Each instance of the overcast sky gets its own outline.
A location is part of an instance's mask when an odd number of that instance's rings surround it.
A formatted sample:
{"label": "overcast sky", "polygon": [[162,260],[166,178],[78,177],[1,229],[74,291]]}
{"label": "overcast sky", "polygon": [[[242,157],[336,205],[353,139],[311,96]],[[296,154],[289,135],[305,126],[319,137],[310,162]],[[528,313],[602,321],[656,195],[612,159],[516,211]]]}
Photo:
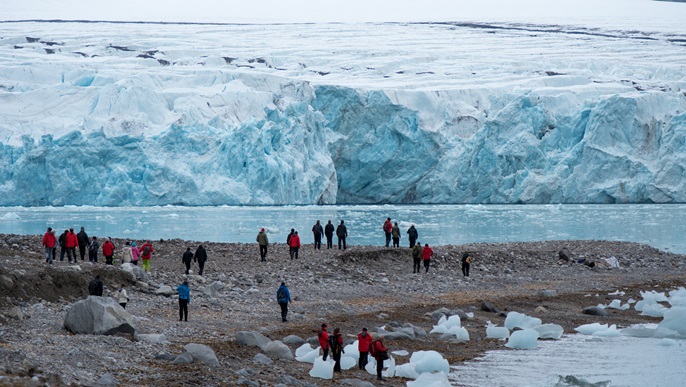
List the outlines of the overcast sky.
{"label": "overcast sky", "polygon": [[67,19],[148,21],[225,22],[355,22],[378,21],[441,21],[454,20],[562,22],[566,19],[575,20],[595,20],[608,16],[638,20],[646,16],[645,8],[656,10],[666,18],[681,18],[686,21],[686,3],[657,2],[650,0],[414,0],[410,1],[394,0],[189,0],[0,0],[0,20],[41,19]]}

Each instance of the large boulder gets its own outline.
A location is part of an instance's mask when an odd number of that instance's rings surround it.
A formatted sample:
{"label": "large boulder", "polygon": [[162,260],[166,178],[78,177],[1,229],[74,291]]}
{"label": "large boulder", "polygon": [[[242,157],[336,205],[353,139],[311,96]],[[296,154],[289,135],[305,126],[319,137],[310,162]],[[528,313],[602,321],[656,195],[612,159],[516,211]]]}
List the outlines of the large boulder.
{"label": "large boulder", "polygon": [[184,348],[188,354],[192,357],[193,361],[201,362],[207,365],[215,366],[219,366],[218,358],[215,353],[210,347],[206,345],[193,343],[188,343]]}
{"label": "large boulder", "polygon": [[224,283],[220,281],[216,281],[211,284],[204,287],[203,290],[206,295],[213,298],[219,296],[220,291],[225,287]]}
{"label": "large boulder", "polygon": [[135,277],[136,281],[146,282],[150,279],[149,278],[146,272],[142,270],[142,268],[136,265],[134,265],[130,263],[124,263],[119,267],[123,270],[130,273]]}
{"label": "large boulder", "polygon": [[90,296],[84,300],[79,301],[73,304],[68,310],[64,322],[65,328],[76,334],[114,335],[120,333],[131,334],[135,334],[135,327],[133,319],[131,315],[115,301],[111,297]]}
{"label": "large boulder", "polygon": [[163,285],[154,291],[155,294],[159,295],[168,296],[166,297],[171,296],[175,294],[175,291],[171,286],[167,285]]}
{"label": "large boulder", "polygon": [[285,344],[280,341],[276,340],[268,343],[261,348],[264,353],[270,358],[275,359],[294,360],[293,354],[290,348]]}
{"label": "large boulder", "polygon": [[261,348],[272,341],[270,339],[257,332],[253,331],[239,331],[236,335],[237,342],[239,345],[250,346],[255,346]]}

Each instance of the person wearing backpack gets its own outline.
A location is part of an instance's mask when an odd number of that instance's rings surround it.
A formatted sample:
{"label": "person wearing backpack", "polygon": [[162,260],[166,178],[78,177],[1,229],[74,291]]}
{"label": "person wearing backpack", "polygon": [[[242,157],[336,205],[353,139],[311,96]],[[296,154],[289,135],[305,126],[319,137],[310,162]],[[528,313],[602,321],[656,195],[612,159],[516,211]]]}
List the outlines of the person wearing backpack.
{"label": "person wearing backpack", "polygon": [[99,247],[99,244],[96,236],[93,236],[91,242],[89,246],[89,262],[93,263],[97,263],[97,259]]}
{"label": "person wearing backpack", "polygon": [[113,265],[113,258],[115,247],[113,243],[111,242],[111,238],[107,237],[109,238],[104,242],[102,246],[103,254],[105,256],[106,260],[106,265]]}
{"label": "person wearing backpack", "polygon": [[399,247],[399,242],[401,237],[400,230],[400,229],[397,222],[395,222],[393,227],[392,228],[391,232],[393,243],[393,247]]}
{"label": "person wearing backpack", "polygon": [[462,256],[461,260],[462,264],[461,268],[462,270],[463,276],[467,277],[469,276],[469,272],[470,264],[472,259],[471,256],[468,252],[465,252]]}
{"label": "person wearing backpack", "polygon": [[198,275],[203,275],[205,262],[207,261],[207,253],[205,249],[202,245],[199,245],[193,257],[194,261],[197,261],[199,268]]}
{"label": "person wearing backpack", "polygon": [[413,248],[418,238],[418,232],[414,225],[414,224],[407,230],[409,241],[409,248]]}
{"label": "person wearing backpack", "polygon": [[185,274],[188,275],[190,270],[193,259],[193,254],[190,247],[187,247],[187,249],[182,256],[182,262],[185,266],[186,267]]}
{"label": "person wearing backpack", "polygon": [[53,263],[53,250],[56,243],[56,239],[51,227],[48,227],[46,232],[43,237],[42,246],[44,247],[46,262],[52,265]]}
{"label": "person wearing backpack", "polygon": [[327,331],[327,324],[323,323],[322,322],[321,327],[321,328],[318,332],[318,340],[321,348],[323,352],[323,361],[326,361],[329,351],[329,335]]}
{"label": "person wearing backpack", "polygon": [[415,246],[412,248],[413,268],[413,273],[420,273],[421,266],[420,265],[422,258],[422,249],[421,245],[418,241]]}
{"label": "person wearing backpack", "polygon": [[190,304],[190,289],[188,285],[188,281],[184,280],[182,284],[177,287],[177,289],[179,300],[179,321],[185,320],[187,323],[188,319],[188,304]]}
{"label": "person wearing backpack", "polygon": [[283,281],[280,286],[277,290],[277,301],[281,309],[282,322],[287,322],[288,305],[291,300],[290,293],[287,287]]}
{"label": "person wearing backpack", "polygon": [[84,227],[81,227],[79,232],[77,235],[80,257],[83,262],[89,242],[89,238],[86,232],[85,231]]}
{"label": "person wearing backpack", "polygon": [[333,370],[335,372],[341,372],[341,366],[340,361],[343,352],[344,354],[343,345],[343,340],[341,336],[339,328],[335,328],[332,336],[329,337],[329,345],[331,349],[331,356],[335,363]]}
{"label": "person wearing backpack", "polygon": [[96,275],[95,279],[94,279],[90,282],[88,287],[89,293],[92,296],[102,296],[103,292],[103,283],[101,280],[99,275]]}
{"label": "person wearing backpack", "polygon": [[60,247],[60,262],[64,261],[64,256],[66,252],[67,248],[66,247],[66,237],[68,233],[68,230],[66,230],[59,236],[58,241],[58,243]]}
{"label": "person wearing backpack", "polygon": [[391,240],[391,236],[392,228],[391,218],[389,217],[384,223],[382,228],[385,234],[385,247],[389,247],[389,246]]}
{"label": "person wearing backpack", "polygon": [[131,262],[132,264],[137,266],[138,264],[140,254],[140,250],[136,247],[136,242],[132,242],[131,245],[130,252],[129,250],[131,257]]}
{"label": "person wearing backpack", "polygon": [[287,241],[286,242],[289,247],[289,254],[291,259],[293,259],[294,253],[294,251],[292,247],[291,246],[291,240],[292,238],[295,234],[296,233],[293,227],[287,237]]}
{"label": "person wearing backpack", "polygon": [[324,232],[324,233],[327,239],[327,249],[333,248],[332,247],[332,242],[334,231],[334,226],[329,219]]}
{"label": "person wearing backpack", "polygon": [[265,228],[262,228],[260,232],[258,234],[256,238],[256,243],[257,241],[259,246],[260,252],[261,262],[266,262],[266,258],[269,244],[268,237],[265,231]]}
{"label": "person wearing backpack", "polygon": [[150,273],[151,269],[150,270],[151,257],[154,250],[150,242],[146,242],[146,243],[142,245],[140,250],[141,252],[140,257],[142,261],[142,269],[147,272]]}
{"label": "person wearing backpack", "polygon": [[367,328],[363,328],[362,331],[358,335],[358,348],[360,356],[359,359],[359,369],[364,369],[368,363],[368,358],[370,345],[373,340],[372,336],[367,332]]}
{"label": "person wearing backpack", "polygon": [[383,362],[388,359],[388,348],[383,345],[382,340],[383,336],[379,336],[376,340],[370,343],[369,350],[369,354],[376,359],[377,380],[384,380],[382,376],[383,366]]}
{"label": "person wearing backpack", "polygon": [[312,230],[314,238],[314,249],[321,249],[321,244],[322,234],[324,233],[324,229],[320,223],[320,220],[317,220],[315,225],[312,228]]}
{"label": "person wearing backpack", "polygon": [[299,249],[301,245],[300,238],[297,231],[295,231],[295,232],[291,237],[289,241],[289,243],[291,254],[291,259],[298,259]]}

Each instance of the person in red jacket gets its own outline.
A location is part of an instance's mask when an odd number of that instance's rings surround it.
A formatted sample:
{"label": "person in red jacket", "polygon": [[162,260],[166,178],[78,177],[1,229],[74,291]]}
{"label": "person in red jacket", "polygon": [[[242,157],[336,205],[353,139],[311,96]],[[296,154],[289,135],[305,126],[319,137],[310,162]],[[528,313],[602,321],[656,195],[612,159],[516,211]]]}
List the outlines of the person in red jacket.
{"label": "person in red jacket", "polygon": [[70,227],[69,232],[66,236],[66,242],[67,252],[69,263],[71,263],[72,257],[73,255],[74,259],[75,264],[77,260],[76,249],[78,246],[78,236],[74,233],[74,229]]}
{"label": "person in red jacket", "polygon": [[296,258],[294,259],[298,259],[298,252],[301,245],[297,230],[295,232],[291,237],[289,240],[289,244],[291,251],[291,259]]}
{"label": "person in red jacket", "polygon": [[327,324],[323,323],[321,326],[321,328],[318,333],[318,340],[321,348],[323,352],[323,359],[325,362],[328,356],[329,348],[329,336],[327,330]]}
{"label": "person in red jacket", "polygon": [[43,239],[42,245],[45,249],[46,261],[50,264],[52,264],[54,259],[53,252],[56,243],[56,239],[51,227],[48,227]]}
{"label": "person in red jacket", "polygon": [[389,246],[391,240],[391,236],[392,228],[393,226],[391,222],[391,218],[389,217],[384,223],[382,228],[385,234],[385,247],[389,247]]}
{"label": "person in red jacket", "polygon": [[109,236],[108,239],[103,243],[102,247],[103,255],[105,256],[106,260],[106,265],[113,265],[113,258],[115,247],[115,245],[111,242],[111,238]]}
{"label": "person in red jacket", "polygon": [[379,338],[373,342],[374,350],[373,350],[377,365],[376,367],[377,373],[377,380],[385,380],[382,378],[383,364],[384,360],[388,358],[387,355],[388,348],[383,345],[382,340],[382,336],[379,336]]}
{"label": "person in red jacket", "polygon": [[425,271],[426,272],[428,272],[430,266],[430,262],[433,255],[433,250],[429,247],[428,243],[426,244],[425,244],[423,249],[422,252],[422,258],[424,263]]}
{"label": "person in red jacket", "polygon": [[142,269],[145,271],[150,272],[150,265],[153,248],[149,241],[145,243],[139,248],[140,254],[140,258],[142,262]]}
{"label": "person in red jacket", "polygon": [[358,348],[360,356],[359,359],[359,369],[364,369],[368,362],[368,355],[370,344],[372,343],[373,339],[369,333],[367,332],[367,328],[363,328],[362,331],[358,335]]}

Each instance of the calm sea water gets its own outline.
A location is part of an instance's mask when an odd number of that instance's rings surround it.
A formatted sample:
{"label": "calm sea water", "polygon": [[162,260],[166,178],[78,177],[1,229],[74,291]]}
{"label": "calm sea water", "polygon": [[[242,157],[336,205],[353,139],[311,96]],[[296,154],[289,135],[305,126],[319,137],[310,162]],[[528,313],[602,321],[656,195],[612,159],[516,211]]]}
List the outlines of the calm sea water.
{"label": "calm sea water", "polygon": [[301,206],[255,207],[222,206],[218,207],[35,207],[0,207],[0,233],[29,234],[42,234],[48,226],[61,230],[71,227],[84,227],[90,235],[129,238],[133,240],[178,238],[202,241],[254,243],[257,232],[264,226],[268,231],[271,242],[284,242],[291,228],[298,230],[304,243],[312,243],[311,229],[316,220],[321,220],[323,225],[330,219],[335,226],[343,219],[348,229],[350,244],[365,245],[380,245],[384,243],[382,224],[387,217],[399,222],[402,232],[401,245],[407,245],[407,230],[412,223],[418,229],[420,242],[438,245],[477,242],[497,242],[576,239],[587,239],[642,242],[670,252],[686,253],[686,239],[684,233],[686,222],[686,205],[385,205],[381,206]]}

